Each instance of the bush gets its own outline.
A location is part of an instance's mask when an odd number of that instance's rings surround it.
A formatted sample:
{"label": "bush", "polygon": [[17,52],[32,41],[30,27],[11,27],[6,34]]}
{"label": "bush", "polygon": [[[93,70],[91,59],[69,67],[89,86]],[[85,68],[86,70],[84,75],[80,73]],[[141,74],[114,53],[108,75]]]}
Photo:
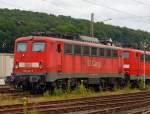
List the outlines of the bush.
{"label": "bush", "polygon": [[[142,77],[140,81],[139,82],[139,89],[142,90],[148,90],[149,88],[148,84],[147,86],[146,84],[144,81],[144,76],[140,76]],[[144,88],[144,83],[145,83],[145,87]]]}
{"label": "bush", "polygon": [[126,86],[124,88],[125,91],[128,92],[132,90],[131,87],[132,86],[130,82],[127,82]]}
{"label": "bush", "polygon": [[93,93],[92,89],[87,89],[84,85],[82,80],[81,83],[73,92],[78,95],[86,96],[92,94]]}
{"label": "bush", "polygon": [[50,92],[48,91],[47,91],[43,93],[44,98],[45,97],[49,97],[50,96]]}
{"label": "bush", "polygon": [[53,94],[51,95],[57,96],[61,96],[65,94],[65,92],[61,89],[63,88],[55,88]]}
{"label": "bush", "polygon": [[115,91],[116,91],[120,90],[120,86],[114,85],[116,86],[113,86],[112,90]]}

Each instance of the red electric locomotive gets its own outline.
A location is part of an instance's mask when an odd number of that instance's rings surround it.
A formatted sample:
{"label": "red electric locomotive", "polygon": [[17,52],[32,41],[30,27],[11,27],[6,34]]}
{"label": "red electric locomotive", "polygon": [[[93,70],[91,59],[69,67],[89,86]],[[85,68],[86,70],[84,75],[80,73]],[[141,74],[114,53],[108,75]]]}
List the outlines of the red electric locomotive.
{"label": "red electric locomotive", "polygon": [[[76,86],[82,79],[85,84],[90,85],[106,86],[110,85],[112,86],[115,82],[124,78],[123,70],[122,65],[123,67],[122,48],[111,46],[103,45],[98,43],[94,43],[74,40],[63,39],[43,36],[29,36],[27,37],[22,37],[17,39],[15,43],[14,58],[13,81],[18,87],[27,88],[38,88],[43,89],[60,85],[65,86],[67,81],[70,80],[72,86]],[[85,39],[90,37],[80,36],[80,38]]]}
{"label": "red electric locomotive", "polygon": [[[127,76],[128,80],[130,80],[138,82],[138,80],[140,80],[144,78],[144,74],[145,75],[145,79],[148,81],[150,78],[150,52],[145,51],[145,52],[140,50],[132,49],[125,48],[124,50],[123,48],[124,52],[123,55],[124,59],[123,66],[125,75]],[[144,59],[145,57],[145,61]]]}
{"label": "red electric locomotive", "polygon": [[[137,82],[145,72],[146,76],[146,79],[148,79],[148,75],[150,75],[149,66],[150,68],[150,53],[146,51],[146,54],[142,51],[137,50],[105,45],[99,43],[97,39],[84,36],[78,36],[78,39],[70,40],[67,35],[66,39],[44,36],[29,36],[23,37],[17,39],[15,43],[14,58],[14,64],[13,75],[11,80],[16,86],[24,89],[37,90],[44,91],[45,89],[49,89],[60,86],[65,88],[69,79],[72,87],[77,86],[82,79],[84,84],[89,85],[93,85],[97,87],[104,87],[108,86],[113,87],[115,84],[124,85],[126,81],[130,81],[133,80]],[[143,57],[145,57],[146,62],[145,63]],[[88,42],[82,41],[86,39]]]}

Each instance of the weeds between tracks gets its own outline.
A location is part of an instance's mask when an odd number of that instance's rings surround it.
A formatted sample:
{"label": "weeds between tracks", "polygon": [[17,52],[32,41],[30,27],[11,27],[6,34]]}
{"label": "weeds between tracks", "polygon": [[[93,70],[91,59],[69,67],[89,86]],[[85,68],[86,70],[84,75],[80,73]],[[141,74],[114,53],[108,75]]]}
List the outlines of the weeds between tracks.
{"label": "weeds between tracks", "polygon": [[[28,108],[28,103],[32,103],[30,102],[37,104],[35,103],[42,102],[56,100],[72,99],[84,97],[97,96],[98,96],[115,95],[127,93],[139,92],[144,90],[145,92],[145,90],[150,91],[149,87],[148,85],[146,89],[141,88],[143,87],[141,85],[139,89],[135,88],[132,88],[130,84],[127,84],[124,88],[118,87],[114,87],[112,91],[108,91],[104,90],[106,91],[95,92],[91,89],[84,88],[86,87],[81,83],[81,85],[80,85],[75,89],[71,91],[70,89],[67,89],[67,91],[63,91],[63,90],[59,88],[55,88],[53,94],[49,94],[49,91],[47,91],[42,95],[44,96],[36,97],[23,97],[23,96],[19,98],[15,98],[15,99],[11,96],[4,95],[0,95],[0,101],[1,99],[0,105],[3,104],[3,105],[14,104],[23,104],[24,110],[24,114],[38,114],[38,112],[34,111],[34,109],[29,111]],[[68,88],[70,88],[69,86]]]}
{"label": "weeds between tracks", "polygon": [[[29,103],[34,102],[34,103],[39,102],[54,100],[60,100],[76,98],[86,97],[93,96],[98,96],[115,95],[127,93],[130,93],[144,91],[148,91],[150,90],[150,86],[147,86],[146,89],[143,89],[142,86],[142,82],[139,89],[137,88],[131,88],[131,86],[132,85],[128,84],[123,88],[118,87],[114,87],[113,90],[109,91],[111,90],[106,91],[108,90],[102,91],[103,90],[96,92],[95,92],[91,89],[84,88],[86,87],[81,83],[77,88],[71,91],[70,89],[66,90],[68,91],[63,91],[63,90],[59,88],[55,88],[54,91],[53,95],[52,93],[51,95],[49,91],[46,91],[43,95],[39,96],[35,96],[31,97],[24,95],[22,95],[19,97],[14,98],[13,96],[5,94],[0,94],[0,105],[18,104],[22,103],[22,98],[25,97],[28,99]],[[67,87],[69,88],[71,87]]]}

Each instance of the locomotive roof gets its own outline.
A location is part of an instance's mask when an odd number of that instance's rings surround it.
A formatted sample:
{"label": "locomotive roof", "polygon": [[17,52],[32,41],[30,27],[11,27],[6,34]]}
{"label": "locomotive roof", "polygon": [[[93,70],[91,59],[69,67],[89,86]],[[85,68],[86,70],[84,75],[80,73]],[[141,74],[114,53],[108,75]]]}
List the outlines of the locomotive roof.
{"label": "locomotive roof", "polygon": [[[117,49],[121,49],[125,51],[135,51],[140,53],[144,53],[144,51],[142,50],[133,49],[129,48],[125,48],[113,46],[106,45],[98,43],[86,42],[82,41],[74,40],[63,39],[50,37],[44,36],[28,36],[24,37],[21,37],[16,40],[16,42],[25,41],[32,40],[32,39],[36,40],[40,41],[38,40],[45,41],[53,41],[53,42],[57,41],[61,41],[66,43],[75,44],[85,45],[97,47],[110,48]],[[150,54],[150,52],[146,51],[146,54]]]}
{"label": "locomotive roof", "polygon": [[27,41],[32,39],[36,40],[47,41],[61,41],[66,43],[75,44],[85,45],[99,47],[108,48],[119,49],[123,49],[120,47],[106,45],[99,43],[87,42],[75,40],[63,39],[50,37],[44,36],[31,36],[33,37],[29,36],[30,37],[26,36],[28,37],[21,37],[16,40],[16,42]]}
{"label": "locomotive roof", "polygon": [[[144,51],[143,50],[140,50],[128,48],[123,48],[124,51],[130,51],[134,52],[132,51],[136,52],[134,51],[144,54]],[[145,54],[150,54],[150,52],[149,51],[145,51],[147,53]]]}

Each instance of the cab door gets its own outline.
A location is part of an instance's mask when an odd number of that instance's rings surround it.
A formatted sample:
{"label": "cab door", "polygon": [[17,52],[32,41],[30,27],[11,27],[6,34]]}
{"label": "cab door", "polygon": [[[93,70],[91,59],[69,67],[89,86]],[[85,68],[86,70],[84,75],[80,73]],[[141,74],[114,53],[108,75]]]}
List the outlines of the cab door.
{"label": "cab door", "polygon": [[132,69],[131,66],[131,58],[132,60],[131,56],[130,51],[125,50],[124,52],[123,50],[123,70],[126,75],[130,75]]}
{"label": "cab door", "polygon": [[58,73],[62,72],[62,59],[63,53],[61,52],[63,52],[62,48],[63,50],[62,46],[62,43],[61,42],[57,42],[56,45],[56,68]]}

